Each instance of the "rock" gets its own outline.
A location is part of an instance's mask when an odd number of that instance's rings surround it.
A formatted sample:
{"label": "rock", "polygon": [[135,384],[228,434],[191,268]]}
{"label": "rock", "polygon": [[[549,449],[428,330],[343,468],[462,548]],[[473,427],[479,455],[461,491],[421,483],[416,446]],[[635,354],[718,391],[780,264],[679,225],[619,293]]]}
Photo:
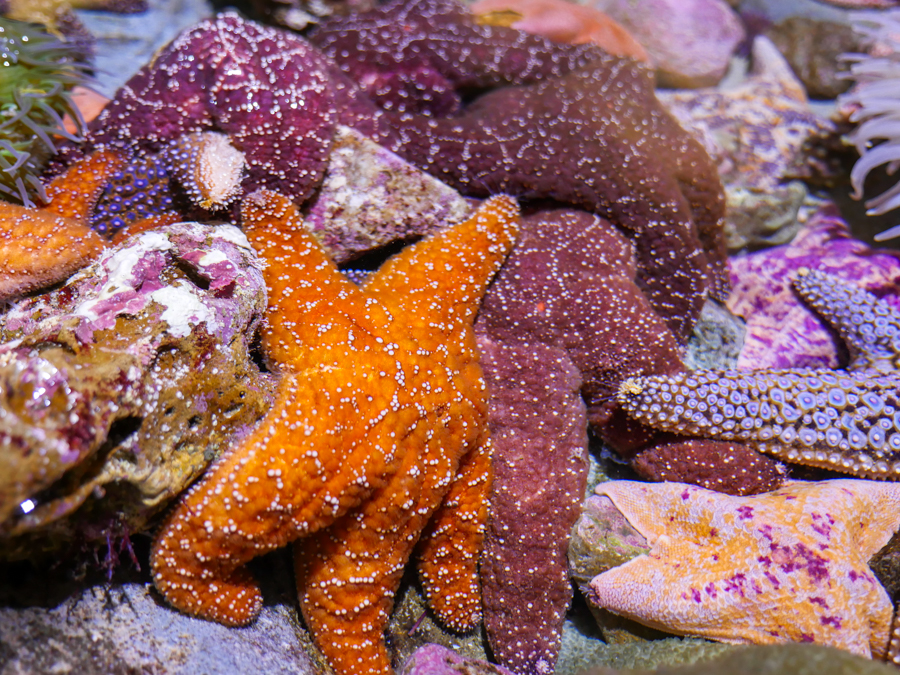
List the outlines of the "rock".
{"label": "rock", "polygon": [[716,162],[727,195],[726,232],[730,250],[788,240],[792,233],[793,219],[805,195],[805,188],[794,180],[828,175],[829,168],[810,150],[817,140],[836,134],[835,125],[815,113],[810,107],[803,87],[784,58],[768,38],[757,35],[752,48],[752,65],[746,78],[736,86],[728,88],[710,88],[693,91],[660,91],[657,96],[686,129],[694,133]]}
{"label": "rock", "polygon": [[727,210],[725,224],[725,235],[729,251],[760,248],[787,243],[796,235],[802,224],[798,216],[809,192],[802,181],[791,181],[765,190],[737,185],[726,190]]}
{"label": "rock", "polygon": [[419,648],[406,662],[400,671],[400,675],[514,675],[511,671],[501,666],[490,663],[484,660],[460,656],[449,648],[434,644],[429,644]]}
{"label": "rock", "polygon": [[5,569],[0,584],[0,671],[5,675],[31,675],[57,673],[102,673],[112,675],[140,673],[168,673],[174,675],[206,675],[210,673],[285,675],[325,675],[326,671],[303,647],[312,643],[299,623],[288,557],[280,555],[267,557],[256,570],[261,581],[265,600],[259,619],[248,627],[231,628],[183,615],[161,602],[149,579],[149,574],[128,573],[128,580],[112,583],[61,583],[61,570],[9,574]]}
{"label": "rock", "polygon": [[734,315],[723,305],[711,299],[707,299],[700,317],[688,342],[684,358],[685,365],[688,369],[713,368],[727,369],[735,366],[744,342],[746,331],[743,321]]}
{"label": "rock", "polygon": [[722,0],[595,0],[591,4],[623,25],[644,47],[656,65],[658,84],[663,87],[682,88],[708,87],[717,84],[727,70],[729,61],[737,46],[745,37],[743,26],[734,11]]}
{"label": "rock", "polygon": [[391,661],[396,666],[405,663],[410,657],[423,651],[427,646],[444,648],[453,653],[460,659],[476,661],[487,659],[485,647],[480,630],[463,634],[451,632],[435,619],[433,613],[429,611],[419,588],[415,573],[410,573],[404,580],[397,594],[388,626],[385,633],[387,642],[391,647]]}
{"label": "rock", "polygon": [[581,675],[718,675],[725,673],[732,675],[886,675],[896,673],[896,669],[887,664],[874,661],[833,648],[816,645],[792,644],[788,645],[773,645],[731,648],[717,658],[686,666],[660,668],[655,670],[619,670],[603,667],[586,671]]}
{"label": "rock", "polygon": [[[585,675],[600,673],[606,675],[654,672],[658,675],[679,675],[693,664],[708,662],[741,648],[730,645],[692,638],[667,637],[660,639],[644,640],[634,638],[628,642],[607,644],[601,643],[595,644],[590,651],[585,650],[577,660],[583,666],[577,670],[570,670],[571,675]],[[571,648],[564,637],[563,650],[560,659],[574,660],[566,650]],[[559,672],[555,675],[564,675]]]}
{"label": "rock", "polygon": [[454,190],[438,180],[412,166],[393,153],[349,127],[341,126],[337,130],[322,187],[304,211],[305,223],[337,263],[343,263],[372,250],[401,240],[419,237],[465,218],[471,209],[468,203]]}
{"label": "rock", "polygon": [[851,87],[851,81],[844,76],[848,66],[838,58],[845,53],[861,51],[860,39],[849,25],[832,21],[817,20],[804,17],[791,17],[780,22],[765,33],[786,58],[792,69],[804,85],[810,98],[832,99]]}
{"label": "rock", "polygon": [[608,570],[621,565],[640,555],[649,553],[651,546],[645,537],[633,526],[607,496],[593,495],[586,500],[581,515],[573,528],[568,551],[571,576],[581,589],[586,588],[594,577]]}
{"label": "rock", "polygon": [[727,301],[728,308],[747,322],[747,335],[737,363],[738,369],[787,368],[837,368],[843,357],[833,332],[792,290],[791,281],[801,267],[807,267],[832,273],[878,295],[895,307],[900,307],[900,298],[896,296],[897,281],[900,277],[900,252],[884,249],[875,249],[851,237],[848,227],[833,206],[825,205],[808,220],[791,243],[730,259],[732,292]]}
{"label": "rock", "polygon": [[234,226],[182,223],[131,238],[113,248],[56,290],[18,302],[0,320],[0,559],[12,560],[51,552],[72,541],[87,542],[140,530],[168,501],[187,487],[235,439],[247,431],[268,410],[274,381],[251,360],[249,346],[266,305],[266,293],[259,262],[243,234]]}

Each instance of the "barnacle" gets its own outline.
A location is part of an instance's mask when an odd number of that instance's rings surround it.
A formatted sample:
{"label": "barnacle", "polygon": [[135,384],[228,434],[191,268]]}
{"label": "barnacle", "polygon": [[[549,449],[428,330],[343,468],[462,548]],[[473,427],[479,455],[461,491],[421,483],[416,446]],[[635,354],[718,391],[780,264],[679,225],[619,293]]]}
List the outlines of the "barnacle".
{"label": "barnacle", "polygon": [[[0,18],[0,197],[32,206],[34,197],[47,201],[38,177],[45,160],[56,151],[55,139],[64,138],[77,141],[84,124],[80,114],[70,98],[71,89],[77,84],[87,85],[89,81],[82,64],[76,63],[71,46],[31,24]],[[67,114],[76,122],[76,135],[65,130],[62,117]]]}
{"label": "barnacle", "polygon": [[[858,199],[862,197],[865,178],[874,167],[886,164],[888,173],[893,174],[900,166],[900,9],[886,12],[858,12],[853,15],[854,28],[877,46],[871,55],[856,54],[846,55],[845,59],[851,62],[850,75],[857,85],[840,99],[841,104],[853,108],[849,121],[861,124],[847,137],[858,149],[860,157],[851,171],[851,183],[854,189],[854,197]],[[880,215],[900,207],[900,181],[891,188],[865,203],[868,215]],[[900,235],[900,225],[879,234],[875,239],[882,240]]]}

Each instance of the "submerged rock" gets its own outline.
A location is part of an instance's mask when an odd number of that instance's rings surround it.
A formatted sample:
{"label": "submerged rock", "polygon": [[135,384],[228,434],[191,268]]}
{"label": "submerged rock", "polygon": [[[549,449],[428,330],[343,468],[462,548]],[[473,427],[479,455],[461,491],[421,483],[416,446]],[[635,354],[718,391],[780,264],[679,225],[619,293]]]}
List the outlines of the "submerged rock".
{"label": "submerged rock", "polygon": [[0,671],[5,675],[64,673],[102,673],[106,675],[130,675],[140,673],[191,675],[264,673],[268,675],[324,675],[331,672],[319,663],[311,648],[311,640],[299,621],[288,556],[276,555],[259,562],[255,567],[266,602],[256,623],[236,629],[175,612],[161,602],[146,573],[129,572],[121,582],[99,583],[95,580],[77,583],[64,581],[68,571],[56,567],[48,579],[46,570],[22,571],[22,563],[11,566],[15,570],[0,568]]}
{"label": "submerged rock", "polygon": [[17,303],[0,320],[0,559],[12,560],[36,556],[76,539],[82,543],[140,529],[166,502],[187,487],[231,441],[258,420],[268,408],[272,383],[250,358],[249,345],[266,304],[266,293],[259,262],[241,231],[230,225],[209,226],[183,223],[137,236],[108,251],[59,289]]}
{"label": "submerged rock", "polygon": [[407,660],[401,671],[401,675],[513,675],[512,671],[498,665],[492,664],[484,660],[460,655],[448,648],[437,644],[429,644],[421,647]]}
{"label": "submerged rock", "polygon": [[375,249],[401,240],[420,237],[463,219],[470,213],[470,205],[455,190],[408,163],[393,153],[349,127],[338,126],[322,186],[312,201],[304,210],[304,222],[337,263],[343,263]]}
{"label": "submerged rock", "polygon": [[594,0],[588,4],[606,13],[624,26],[644,47],[656,65],[658,83],[664,87],[695,88],[715,85],[725,73],[731,56],[745,35],[741,21],[730,7],[721,0]]}
{"label": "submerged rock", "polygon": [[654,670],[619,670],[603,667],[586,671],[581,675],[718,675],[725,673],[732,675],[889,675],[896,672],[895,668],[887,664],[877,662],[833,648],[816,645],[774,645],[732,648],[718,658],[690,665],[664,667]]}

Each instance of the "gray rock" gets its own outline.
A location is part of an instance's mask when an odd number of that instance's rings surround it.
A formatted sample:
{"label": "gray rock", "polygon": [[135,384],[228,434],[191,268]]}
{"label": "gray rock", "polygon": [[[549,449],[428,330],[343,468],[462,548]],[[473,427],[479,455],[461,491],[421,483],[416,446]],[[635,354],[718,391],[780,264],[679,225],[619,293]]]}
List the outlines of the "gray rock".
{"label": "gray rock", "polygon": [[684,358],[685,366],[690,369],[725,369],[735,367],[745,339],[746,329],[744,322],[733,314],[723,305],[708,298],[703,308],[699,319],[689,339]]}
{"label": "gray rock", "polygon": [[843,76],[848,70],[847,64],[840,59],[841,54],[861,51],[861,40],[849,25],[832,21],[817,20],[806,17],[791,17],[780,22],[765,33],[784,55],[794,72],[804,85],[810,97],[820,99],[833,99],[851,86],[851,81]]}
{"label": "gray rock", "polygon": [[727,70],[730,58],[745,35],[743,25],[732,9],[722,0],[594,0],[590,4],[622,24],[646,50],[656,65],[658,85],[666,87],[685,88],[709,87],[717,84]]}
{"label": "gray rock", "polygon": [[25,580],[33,592],[27,593],[20,588],[11,593],[10,585],[19,579],[4,573],[0,588],[0,675],[126,674],[207,675],[215,674],[242,675],[324,675],[325,671],[303,647],[311,642],[298,619],[287,560],[268,558],[263,562],[269,573],[263,584],[265,604],[259,618],[249,627],[230,628],[184,615],[164,604],[149,582],[130,581],[121,583],[72,585],[59,583],[59,570],[43,583]]}
{"label": "gray rock", "polygon": [[888,675],[897,672],[895,668],[887,664],[874,661],[833,648],[816,645],[791,644],[744,647],[732,647],[715,659],[699,662],[693,665],[665,666],[652,670],[620,670],[609,667],[598,668],[587,671],[581,675],[805,675]]}
{"label": "gray rock", "polygon": [[362,254],[394,242],[422,236],[464,219],[471,209],[467,201],[454,190],[438,180],[412,166],[393,153],[349,127],[338,126],[322,187],[303,211],[305,223],[337,263],[346,262]]}

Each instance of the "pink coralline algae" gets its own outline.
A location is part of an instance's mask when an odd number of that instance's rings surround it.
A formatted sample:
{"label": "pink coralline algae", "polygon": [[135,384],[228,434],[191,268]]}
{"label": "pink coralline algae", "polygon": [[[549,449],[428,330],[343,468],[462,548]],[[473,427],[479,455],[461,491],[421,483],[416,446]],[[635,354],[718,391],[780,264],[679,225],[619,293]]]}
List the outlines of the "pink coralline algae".
{"label": "pink coralline algae", "polygon": [[248,190],[264,187],[282,192],[298,202],[306,200],[322,178],[336,120],[325,60],[299,36],[246,21],[234,12],[225,12],[182,33],[137,73],[116,94],[90,128],[85,149],[95,147],[124,148],[134,153],[155,153],[184,134],[202,131],[219,131],[227,134],[235,147],[246,155],[249,170],[243,186]]}
{"label": "pink coralline algae", "polygon": [[834,208],[826,206],[813,215],[791,243],[729,260],[734,289],[727,303],[730,310],[747,321],[747,336],[736,366],[740,369],[782,368],[836,368],[841,360],[841,353],[833,334],[816,314],[804,304],[791,288],[791,280],[801,268],[819,269],[854,283],[878,296],[895,308],[900,308],[900,254],[893,250],[871,248],[862,242],[852,238],[845,223]]}
{"label": "pink coralline algae", "polygon": [[17,302],[0,319],[0,559],[35,556],[76,539],[83,541],[102,535],[102,526],[113,520],[131,532],[145,527],[150,517],[197,478],[230,441],[259,419],[270,405],[272,384],[253,362],[248,349],[267,301],[261,266],[241,231],[230,225],[213,226],[185,223],[136,237],[108,250],[61,288]]}
{"label": "pink coralline algae", "polygon": [[[501,663],[519,673],[551,672],[560,646],[562,623],[571,598],[565,554],[569,531],[579,514],[587,479],[587,423],[628,457],[643,446],[653,446],[641,454],[642,467],[653,479],[680,476],[717,488],[752,493],[776,486],[782,478],[776,463],[740,445],[656,435],[616,410],[613,396],[621,380],[635,373],[674,373],[683,369],[677,342],[635,283],[636,265],[630,244],[610,223],[584,212],[560,210],[525,217],[519,242],[487,294],[476,326],[486,378],[491,394],[489,419],[494,451],[494,486],[491,498],[492,513],[482,563],[485,624],[494,654]],[[689,448],[705,462],[673,468],[666,454],[675,443]]]}
{"label": "pink coralline algae", "polygon": [[[443,0],[395,2],[373,12],[327,22],[310,37],[386,109],[380,111],[345,86],[342,94],[354,104],[341,113],[344,122],[368,134],[413,163],[472,197],[501,192],[567,203],[604,216],[623,229],[636,245],[640,282],[652,304],[682,340],[690,333],[708,290],[721,297],[727,286],[724,270],[725,249],[722,236],[723,196],[716,169],[701,146],[675,122],[654,97],[652,73],[629,60],[613,57],[589,45],[559,45],[503,27],[479,26],[459,5]],[[439,118],[455,109],[443,105],[419,115],[388,112],[384,101],[407,98],[418,88],[395,84],[399,64],[442,78],[462,96],[501,84],[524,84],[494,89],[450,117]],[[416,94],[426,102],[432,94],[427,90]]]}

